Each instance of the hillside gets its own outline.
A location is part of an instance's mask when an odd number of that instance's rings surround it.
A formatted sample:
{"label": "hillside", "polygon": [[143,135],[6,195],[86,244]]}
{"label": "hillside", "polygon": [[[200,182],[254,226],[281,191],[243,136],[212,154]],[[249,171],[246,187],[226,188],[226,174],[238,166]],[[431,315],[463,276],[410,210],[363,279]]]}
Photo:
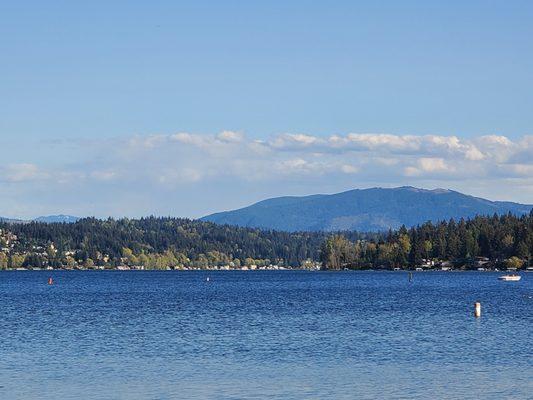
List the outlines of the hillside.
{"label": "hillside", "polygon": [[427,190],[410,187],[388,188],[357,189],[330,195],[316,195],[301,197],[282,197],[265,200],[241,209],[213,214],[202,218],[202,220],[223,224],[289,231],[325,231],[354,230],[371,232],[398,228],[402,225],[413,226],[429,221],[434,222],[451,219],[469,218],[480,215],[504,214],[509,212],[519,215],[529,213],[533,206],[509,202],[492,201],[463,194],[455,191],[443,189]]}
{"label": "hillside", "polygon": [[41,216],[32,220],[28,220],[18,219],[14,218],[0,217],[0,222],[19,223],[41,222],[44,223],[72,223],[76,222],[81,218],[77,217],[68,215],[64,215],[59,215]]}
{"label": "hillside", "polygon": [[[152,256],[154,262],[166,263],[168,259],[192,260],[190,266],[201,266],[207,263],[228,263],[236,259],[244,263],[246,259],[262,260],[279,264],[296,266],[308,258],[317,259],[320,246],[326,235],[319,233],[294,233],[267,231],[261,231],[257,229],[223,226],[201,221],[176,218],[163,218],[149,217],[140,219],[100,220],[93,218],[85,218],[69,224],[36,222],[20,223],[0,222],[0,257],[3,249],[7,251],[7,256],[21,256],[30,257],[26,264],[33,266],[52,265],[56,266],[68,264],[67,258],[73,256],[78,263],[84,263],[89,259],[98,265],[119,265],[123,262],[122,258],[134,255],[133,260],[148,256]],[[350,237],[354,240],[360,237],[354,232]]]}
{"label": "hillside", "polygon": [[81,218],[77,217],[68,215],[64,215],[59,215],[42,216],[32,220],[36,222],[53,223],[72,223],[76,222]]}

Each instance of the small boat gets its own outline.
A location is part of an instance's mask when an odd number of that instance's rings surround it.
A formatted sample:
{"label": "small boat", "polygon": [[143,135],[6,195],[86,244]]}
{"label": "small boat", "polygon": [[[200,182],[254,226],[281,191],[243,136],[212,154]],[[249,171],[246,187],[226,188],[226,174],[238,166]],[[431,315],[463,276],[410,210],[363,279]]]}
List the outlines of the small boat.
{"label": "small boat", "polygon": [[500,280],[505,281],[520,281],[521,277],[520,275],[503,275],[497,278]]}

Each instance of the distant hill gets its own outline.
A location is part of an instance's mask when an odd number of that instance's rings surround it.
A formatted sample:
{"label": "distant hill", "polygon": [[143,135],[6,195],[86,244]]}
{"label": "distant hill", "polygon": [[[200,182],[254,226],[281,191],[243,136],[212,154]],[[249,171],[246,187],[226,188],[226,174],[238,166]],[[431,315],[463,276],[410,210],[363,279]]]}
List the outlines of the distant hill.
{"label": "distant hill", "polygon": [[23,221],[16,219],[9,218],[5,217],[0,217],[0,222],[17,223],[23,222]]}
{"label": "distant hill", "polygon": [[17,223],[39,222],[48,223],[73,223],[77,222],[80,218],[78,217],[66,215],[52,215],[50,216],[43,216],[36,218],[32,220],[26,220],[11,218],[4,217],[0,217],[0,222]]}
{"label": "distant hill", "polygon": [[42,216],[35,219],[34,220],[35,222],[54,223],[73,223],[77,222],[80,218],[78,217],[67,215],[52,215],[50,216]]}
{"label": "distant hill", "polygon": [[488,215],[510,213],[519,215],[529,213],[533,206],[509,202],[492,201],[463,194],[455,191],[443,189],[428,190],[411,187],[358,189],[330,195],[314,195],[302,197],[283,197],[268,199],[238,210],[216,213],[202,218],[202,220],[223,224],[290,231],[325,231],[354,230],[371,232],[398,228],[402,225],[413,226],[429,221],[436,221],[473,217],[477,215]]}

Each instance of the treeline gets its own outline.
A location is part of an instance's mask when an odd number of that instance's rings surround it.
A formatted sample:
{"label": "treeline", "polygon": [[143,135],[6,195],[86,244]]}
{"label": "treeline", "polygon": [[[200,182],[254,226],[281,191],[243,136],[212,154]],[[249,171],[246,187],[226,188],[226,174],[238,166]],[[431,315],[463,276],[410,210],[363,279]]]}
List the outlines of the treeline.
{"label": "treeline", "polygon": [[351,240],[343,235],[334,235],[326,239],[321,248],[321,260],[325,268],[332,269],[348,268],[352,269],[375,268],[414,267],[434,262],[450,262],[457,266],[465,268],[473,268],[485,262],[489,262],[493,265],[505,265],[509,267],[518,268],[530,265],[533,254],[533,209],[530,214],[518,217],[510,214],[501,216],[485,217],[480,216],[467,220],[442,222],[435,224],[428,222],[422,225],[408,229],[403,227],[396,231],[391,231],[383,235],[377,240]]}
{"label": "treeline", "polygon": [[387,233],[365,234],[354,232],[331,234],[316,232],[281,232],[214,224],[209,222],[175,218],[107,219],[86,218],[74,223],[0,223],[0,268],[33,267],[85,267],[102,266],[109,267],[141,265],[151,269],[182,267],[202,268],[216,266],[239,267],[245,265],[267,266],[271,264],[294,267],[321,262],[323,268],[331,269],[400,268],[446,262],[462,268],[474,268],[482,261],[495,265],[502,263],[518,267],[531,265],[533,256],[533,210],[529,215],[519,216],[509,215],[475,218],[467,220],[427,223],[409,229],[405,227]]}
{"label": "treeline", "polygon": [[[318,260],[321,245],[327,236],[322,233],[292,233],[245,228],[216,224],[189,219],[148,217],[139,219],[113,219],[101,220],[93,218],[82,219],[75,223],[58,223],[52,224],[35,222],[23,224],[0,223],[0,229],[16,236],[18,241],[6,256],[9,267],[24,266],[42,266],[49,265],[53,267],[82,265],[87,266],[97,265],[116,266],[126,264],[133,265],[137,264],[152,268],[161,268],[179,265],[197,267],[232,264],[236,266],[254,264],[261,265],[270,263],[285,266],[298,266],[307,259]],[[353,232],[346,235],[353,241],[367,236]]]}

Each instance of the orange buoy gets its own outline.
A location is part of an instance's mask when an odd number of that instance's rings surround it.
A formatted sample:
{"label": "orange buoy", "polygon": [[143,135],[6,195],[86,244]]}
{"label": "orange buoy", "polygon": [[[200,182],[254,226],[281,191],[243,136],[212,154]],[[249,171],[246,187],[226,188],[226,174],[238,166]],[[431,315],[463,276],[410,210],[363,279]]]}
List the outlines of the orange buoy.
{"label": "orange buoy", "polygon": [[53,278],[51,277],[49,277],[48,282],[49,285],[52,285],[53,283]]}

